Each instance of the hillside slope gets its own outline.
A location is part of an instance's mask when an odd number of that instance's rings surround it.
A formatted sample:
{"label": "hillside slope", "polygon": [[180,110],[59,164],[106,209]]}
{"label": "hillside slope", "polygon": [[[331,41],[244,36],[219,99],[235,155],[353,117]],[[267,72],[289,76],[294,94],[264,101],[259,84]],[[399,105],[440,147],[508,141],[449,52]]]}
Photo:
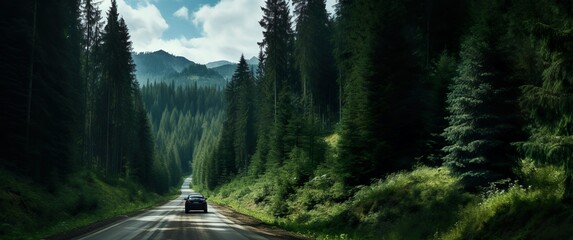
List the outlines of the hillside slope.
{"label": "hillside slope", "polygon": [[199,86],[208,86],[221,88],[225,86],[226,82],[223,77],[218,72],[211,69],[204,65],[195,63],[181,56],[175,56],[160,49],[159,51],[147,53],[135,53],[132,55],[136,66],[136,78],[141,85],[158,82],[174,83],[177,85],[189,85],[196,84]]}

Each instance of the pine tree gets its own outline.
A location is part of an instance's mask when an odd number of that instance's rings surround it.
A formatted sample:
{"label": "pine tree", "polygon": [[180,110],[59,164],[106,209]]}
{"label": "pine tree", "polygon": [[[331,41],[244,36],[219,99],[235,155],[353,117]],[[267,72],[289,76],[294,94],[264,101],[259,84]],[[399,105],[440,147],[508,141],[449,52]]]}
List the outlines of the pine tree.
{"label": "pine tree", "polygon": [[487,6],[482,6],[478,19],[469,36],[464,40],[461,50],[461,61],[458,71],[459,76],[455,78],[448,97],[449,125],[443,133],[450,146],[443,148],[446,152],[445,164],[451,168],[455,174],[460,175],[466,188],[473,190],[501,179],[512,178],[512,169],[515,165],[517,156],[516,149],[510,144],[522,140],[520,111],[517,105],[518,89],[521,83],[509,77],[510,73],[507,50],[501,37],[505,29],[501,24],[503,17],[500,6],[495,1],[491,1]]}
{"label": "pine tree", "polygon": [[230,82],[236,81],[237,89],[235,99],[229,99],[232,101],[236,101],[236,108],[234,128],[235,134],[234,132],[235,163],[238,171],[245,171],[249,163],[248,163],[250,156],[254,153],[256,136],[254,127],[255,119],[254,114],[255,110],[254,99],[254,82],[248,66],[243,56],[241,56],[238,66]]}
{"label": "pine tree", "polygon": [[261,91],[256,95],[261,99],[258,107],[261,111],[260,123],[267,123],[258,125],[263,127],[259,129],[259,135],[257,141],[257,150],[258,154],[257,158],[262,159],[267,159],[266,151],[270,154],[267,163],[275,166],[282,163],[286,155],[283,150],[282,142],[280,132],[285,128],[288,117],[285,118],[283,113],[288,112],[290,101],[289,95],[291,90],[299,88],[295,80],[292,51],[294,42],[288,5],[285,0],[267,0],[265,7],[262,8],[263,12],[263,19],[259,22],[263,30],[263,40],[259,44],[264,53],[263,76],[259,81],[258,89]]}
{"label": "pine tree", "polygon": [[119,18],[116,2],[112,0],[112,5],[108,12],[107,21],[102,38],[103,42],[102,47],[102,77],[100,82],[98,91],[99,93],[97,105],[99,109],[97,110],[99,133],[98,143],[99,149],[99,156],[102,160],[102,164],[106,175],[111,176],[117,176],[125,172],[125,165],[134,153],[129,143],[134,135],[132,125],[135,114],[134,107],[134,92],[136,88],[134,72],[135,66],[131,57],[131,45],[129,33],[124,20]]}
{"label": "pine tree", "polygon": [[[521,105],[529,116],[530,124],[530,136],[529,140],[520,144],[520,149],[531,159],[542,164],[552,164],[563,167],[566,177],[563,201],[570,204],[573,202],[573,136],[573,112],[571,106],[573,106],[573,86],[572,82],[573,70],[573,47],[571,46],[573,25],[572,17],[573,13],[570,3],[546,1],[537,1],[528,3],[523,9],[535,12],[527,16],[526,23],[534,23],[532,30],[533,42],[538,48],[539,59],[535,61],[533,67],[523,63],[532,70],[525,69],[532,79],[539,81],[532,81],[527,85],[523,86],[523,96],[521,100]],[[540,66],[540,72],[535,71],[536,66]]]}
{"label": "pine tree", "polygon": [[442,150],[447,144],[444,137],[442,135],[443,131],[448,125],[446,118],[448,116],[447,107],[447,95],[450,84],[457,73],[457,60],[450,54],[444,50],[432,64],[431,72],[429,73],[428,80],[425,84],[427,91],[427,108],[426,112],[427,120],[427,130],[429,137],[426,150],[423,154],[423,158],[420,159],[422,163],[432,166],[437,166],[442,165],[444,154]]}
{"label": "pine tree", "polygon": [[0,85],[2,99],[1,138],[5,144],[2,148],[2,167],[18,172],[52,189],[59,180],[74,171],[76,145],[74,132],[77,128],[79,93],[79,44],[79,28],[78,1],[25,1],[3,3],[0,21],[0,30],[6,37],[1,40],[2,48],[0,56],[0,67],[5,73]]}
{"label": "pine tree", "polygon": [[328,119],[329,122],[333,121],[338,115],[337,109],[338,107],[337,97],[338,93],[338,87],[336,83],[334,60],[332,53],[333,47],[331,43],[332,36],[327,12],[326,12],[324,0],[296,0],[292,2],[295,8],[294,12],[297,17],[296,21],[295,48],[295,56],[296,66],[300,74],[302,90],[302,99],[305,110],[305,115],[309,115],[312,112],[316,111],[320,117]]}
{"label": "pine tree", "polygon": [[269,131],[273,125],[269,124],[272,120],[272,106],[269,101],[272,101],[272,94],[273,88],[272,84],[265,75],[265,54],[262,47],[259,53],[259,62],[257,70],[255,85],[256,83],[256,97],[255,102],[257,111],[256,112],[256,131],[257,135],[256,144],[256,151],[253,155],[249,169],[251,175],[257,176],[265,171],[264,167],[266,164],[269,146],[268,145]]}
{"label": "pine tree", "polygon": [[424,71],[421,31],[410,26],[418,26],[422,24],[419,17],[424,11],[423,5],[416,4],[412,1],[340,1],[338,6],[336,54],[340,77],[339,82],[344,92],[339,146],[340,152],[335,169],[346,183],[352,185],[369,183],[372,178],[382,177],[386,174],[410,167],[422,154],[427,138],[424,99],[419,97],[423,93],[422,82]]}
{"label": "pine tree", "polygon": [[83,124],[82,148],[81,152],[82,164],[93,167],[98,164],[95,157],[95,141],[93,129],[95,124],[94,120],[95,116],[94,112],[95,108],[95,98],[96,94],[95,90],[101,75],[99,55],[101,46],[101,32],[103,28],[101,13],[96,3],[91,0],[84,0],[81,10],[82,21],[81,30],[82,30],[81,59],[83,87],[82,93],[83,97]]}
{"label": "pine tree", "polygon": [[150,190],[153,190],[153,179],[151,178],[153,162],[154,162],[155,152],[154,140],[146,110],[141,99],[142,98],[138,90],[135,98],[136,104],[136,114],[135,118],[136,122],[135,126],[136,126],[134,141],[134,153],[133,157],[128,164],[129,166],[129,170],[135,179],[144,186]]}

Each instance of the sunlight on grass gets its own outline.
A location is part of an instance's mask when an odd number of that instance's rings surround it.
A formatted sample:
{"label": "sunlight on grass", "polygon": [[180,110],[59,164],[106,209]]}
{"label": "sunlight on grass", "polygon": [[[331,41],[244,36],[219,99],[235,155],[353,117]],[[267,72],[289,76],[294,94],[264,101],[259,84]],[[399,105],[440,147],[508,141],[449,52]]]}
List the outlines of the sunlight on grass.
{"label": "sunlight on grass", "polygon": [[128,181],[120,180],[111,183],[107,183],[92,173],[78,173],[69,177],[68,181],[61,184],[52,193],[42,186],[35,185],[8,173],[0,172],[0,206],[2,210],[0,214],[2,221],[0,228],[0,235],[2,239],[39,239],[74,229],[112,217],[129,213],[142,209],[151,207],[162,201],[173,198],[172,195],[162,196],[152,193],[146,193],[143,188]]}
{"label": "sunlight on grass", "polygon": [[[570,227],[573,222],[571,218],[573,212],[560,202],[563,192],[564,171],[554,166],[546,166],[536,167],[532,162],[523,160],[520,171],[521,177],[526,185],[512,184],[508,190],[491,188],[484,192],[481,199],[477,203],[468,205],[459,213],[459,219],[452,228],[442,234],[437,234],[435,238],[442,239],[495,238],[501,239],[510,238],[529,238],[536,239],[540,237],[547,239],[566,239],[573,231]],[[554,214],[556,210],[562,214]],[[549,222],[557,222],[554,224],[546,224]]]}
{"label": "sunlight on grass", "polygon": [[325,142],[327,143],[329,147],[334,148],[336,147],[340,139],[340,135],[337,133],[335,133],[330,135],[325,138]]}
{"label": "sunlight on grass", "polygon": [[560,202],[563,192],[564,173],[560,168],[552,166],[535,166],[532,162],[524,160],[516,172],[521,182],[512,182],[509,187],[501,188],[493,186],[475,194],[464,192],[446,167],[434,168],[421,166],[411,171],[406,171],[392,174],[367,186],[360,186],[352,189],[345,187],[320,169],[316,171],[316,175],[301,186],[291,190],[284,203],[285,216],[276,216],[274,209],[276,205],[273,195],[278,193],[272,176],[266,175],[259,178],[245,177],[239,178],[209,193],[211,201],[230,206],[238,211],[255,217],[267,223],[303,234],[314,239],[465,239],[478,238],[482,239],[533,238],[551,236],[555,239],[570,236],[573,232],[569,226],[573,226],[572,210]]}

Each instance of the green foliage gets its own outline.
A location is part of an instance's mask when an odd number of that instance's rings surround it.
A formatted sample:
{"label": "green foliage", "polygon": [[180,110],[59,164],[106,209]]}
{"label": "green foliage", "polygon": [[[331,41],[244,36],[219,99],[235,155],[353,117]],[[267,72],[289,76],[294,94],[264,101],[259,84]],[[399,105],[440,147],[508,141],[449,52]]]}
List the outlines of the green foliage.
{"label": "green foliage", "polygon": [[261,48],[259,69],[256,83],[257,93],[256,107],[257,129],[256,148],[253,159],[256,167],[250,168],[253,174],[263,173],[263,168],[267,172],[277,168],[284,162],[289,150],[284,138],[286,126],[291,119],[294,106],[296,93],[299,88],[299,83],[296,78],[293,61],[294,36],[291,26],[291,19],[289,7],[286,0],[275,1],[267,0],[263,9],[263,18],[259,22],[263,29],[263,40],[258,44]]}
{"label": "green foliage", "polygon": [[568,238],[572,232],[567,226],[572,224],[571,220],[572,210],[560,202],[564,192],[563,182],[565,178],[563,170],[550,166],[537,166],[529,160],[523,160],[519,173],[527,185],[512,184],[508,189],[499,189],[493,186],[488,189],[476,203],[465,206],[459,213],[458,221],[446,231],[435,235],[438,239],[532,239],[538,238],[553,239]]}
{"label": "green foliage", "polygon": [[[226,104],[224,114],[225,118],[222,122],[221,130],[216,129],[219,134],[211,135],[217,138],[210,138],[200,139],[203,143],[200,145],[206,149],[200,149],[203,153],[195,159],[194,178],[196,184],[200,187],[212,188],[226,182],[239,173],[246,173],[249,165],[250,158],[253,154],[255,150],[256,139],[255,130],[255,85],[253,77],[243,56],[241,56],[239,63],[232,77],[225,90],[225,102]],[[204,145],[205,141],[215,141],[212,147]]]}
{"label": "green foliage", "polygon": [[[147,205],[159,198],[147,191],[165,194],[180,181],[181,176],[192,171],[196,189],[212,193],[215,201],[226,203],[277,225],[300,231],[320,239],[385,239],[568,238],[572,233],[570,204],[573,200],[572,122],[573,10],[571,3],[551,1],[463,0],[338,0],[336,15],[329,19],[324,0],[294,0],[295,32],[287,0],[266,0],[263,9],[260,61],[256,74],[249,71],[243,57],[225,93],[219,89],[174,83],[198,78],[221,79],[215,71],[178,60],[172,84],[149,84],[140,89],[135,79],[129,32],[113,0],[104,26],[96,4],[89,0],[62,1],[7,1],[0,16],[0,53],[1,129],[0,194],[0,233],[12,238],[40,238],[59,229],[66,229],[115,213]],[[518,166],[516,147],[527,157]],[[55,226],[35,232],[27,230],[41,228],[40,223]],[[413,168],[417,163],[434,166]],[[337,112],[339,122],[332,134]],[[158,51],[157,56],[174,59]],[[450,168],[438,167],[443,162]]]}
{"label": "green foliage", "polygon": [[205,188],[209,186],[213,186],[215,180],[217,176],[214,173],[215,167],[213,164],[215,159],[213,153],[216,148],[217,148],[223,122],[223,112],[221,111],[215,116],[214,116],[212,121],[204,122],[202,128],[210,130],[207,134],[202,134],[197,147],[197,151],[194,152],[193,159],[193,178],[194,188],[197,189]]}
{"label": "green foliage", "polygon": [[295,36],[296,40],[294,45],[295,63],[297,69],[300,74],[300,82],[303,105],[305,115],[313,111],[326,121],[330,123],[338,119],[338,87],[336,83],[336,72],[332,50],[332,29],[325,6],[325,0],[293,0],[294,12],[296,19],[296,32]]}
{"label": "green foliage", "polygon": [[86,171],[72,174],[59,185],[56,191],[52,192],[30,181],[24,177],[1,171],[0,176],[0,206],[3,210],[0,214],[0,238],[5,239],[39,239],[87,225],[91,223],[115,216],[132,212],[142,208],[150,207],[166,199],[154,193],[149,193],[140,185],[133,181],[120,180],[109,182],[94,174]]}
{"label": "green foliage", "polygon": [[[212,88],[194,85],[182,86],[169,85],[164,83],[145,84],[141,89],[142,99],[149,116],[152,131],[155,138],[155,145],[158,159],[153,165],[155,174],[158,178],[154,184],[154,188],[166,193],[170,186],[177,186],[182,175],[190,173],[194,168],[198,167],[193,176],[196,183],[204,182],[197,179],[202,178],[202,169],[206,169],[203,163],[209,153],[213,151],[214,142],[218,136],[220,125],[222,124],[223,104],[223,96],[222,91]],[[161,187],[157,184],[166,184]]]}
{"label": "green foliage", "polygon": [[[468,203],[472,198],[460,191],[455,178],[450,177],[447,169],[420,168],[410,173],[398,173],[371,185],[351,190],[346,188],[327,174],[318,175],[301,184],[296,182],[296,174],[288,173],[289,167],[281,171],[283,183],[274,185],[270,176],[260,179],[255,182],[251,179],[241,178],[215,191],[214,200],[223,202],[245,212],[254,212],[265,221],[303,233],[312,233],[313,237],[320,239],[332,239],[336,236],[345,236],[351,239],[371,239],[390,238],[413,239],[428,238],[440,229],[445,230],[454,223],[458,215],[454,206],[460,207]],[[295,191],[291,191],[280,203],[274,201],[287,191],[289,186],[298,186]],[[315,172],[321,174],[322,170]]]}
{"label": "green foliage", "polygon": [[441,149],[447,145],[445,138],[442,135],[443,130],[448,126],[447,118],[447,93],[452,80],[456,76],[457,62],[455,58],[450,54],[444,50],[433,63],[432,71],[429,77],[429,82],[426,83],[428,88],[432,90],[428,93],[428,100],[427,104],[428,108],[426,114],[428,121],[427,130],[430,134],[427,144],[427,151],[420,161],[431,166],[440,166],[443,161],[444,153]]}
{"label": "green foliage", "polygon": [[127,24],[119,16],[116,2],[112,1],[104,27],[96,4],[88,0],[81,2],[77,0],[64,2],[52,1],[22,1],[3,4],[0,20],[0,31],[9,37],[2,39],[1,70],[6,72],[6,79],[1,81],[1,138],[5,146],[1,149],[0,172],[1,181],[0,192],[2,215],[0,219],[0,232],[14,238],[28,237],[37,239],[49,233],[65,230],[108,217],[147,206],[158,199],[157,192],[164,194],[168,192],[171,186],[180,184],[182,161],[176,147],[171,151],[172,155],[168,158],[157,153],[148,117],[134,73],[135,66],[131,58],[131,43]]}
{"label": "green foliage", "polygon": [[8,37],[1,39],[0,68],[5,74],[0,82],[1,95],[0,138],[4,144],[0,152],[1,157],[0,164],[2,169],[23,174],[36,181],[44,184],[49,188],[53,188],[55,182],[74,171],[76,154],[75,149],[76,131],[80,129],[78,109],[81,96],[78,92],[82,89],[78,78],[80,73],[79,58],[79,1],[25,1],[4,3],[0,21],[0,31]]}
{"label": "green foliage", "polygon": [[423,33],[420,28],[411,26],[423,26],[422,17],[425,10],[422,4],[414,4],[410,1],[344,1],[339,4],[336,52],[340,75],[339,83],[342,88],[344,104],[342,108],[340,151],[338,167],[347,184],[356,185],[369,183],[373,178],[378,178],[390,173],[413,166],[415,162],[426,150],[426,143],[430,136],[426,114],[427,89],[423,85],[425,77]]}
{"label": "green foliage", "polygon": [[[552,166],[539,166],[528,160],[524,160],[516,170],[526,186],[513,183],[507,188],[499,188],[493,185],[478,194],[466,193],[458,183],[459,179],[455,177],[444,167],[437,168],[419,167],[412,171],[396,173],[369,185],[349,189],[326,173],[325,169],[317,169],[312,178],[303,183],[296,183],[295,174],[291,174],[292,167],[284,167],[280,172],[282,182],[278,183],[273,175],[266,175],[260,178],[245,177],[237,178],[225,185],[209,193],[212,201],[228,205],[239,211],[256,217],[268,223],[304,234],[315,239],[495,239],[548,238],[553,239],[566,238],[572,233],[570,229],[572,210],[560,202],[564,192],[563,182],[565,175],[563,170]],[[282,197],[282,202],[275,202]]]}
{"label": "green foliage", "polygon": [[457,209],[470,201],[470,196],[462,192],[460,188],[456,183],[456,179],[449,176],[449,172],[444,168],[429,168],[423,167],[410,172],[392,174],[382,181],[360,189],[355,195],[350,207],[345,215],[350,218],[349,222],[360,228],[364,232],[368,232],[368,238],[374,239],[376,236],[383,235],[390,239],[422,239],[429,238],[434,232],[444,229],[455,222]]}
{"label": "green foliage", "polygon": [[102,146],[99,157],[102,158],[104,172],[106,175],[115,177],[122,174],[123,160],[131,158],[130,153],[127,148],[122,147],[128,144],[129,129],[131,129],[131,119],[133,112],[132,99],[132,83],[135,79],[131,76],[133,71],[134,66],[127,60],[122,59],[123,55],[129,56],[130,49],[121,49],[128,47],[121,45],[123,40],[121,35],[123,32],[120,21],[117,15],[117,10],[113,1],[112,7],[108,13],[107,23],[103,37],[104,40],[103,51],[107,53],[118,52],[118,54],[107,54],[103,61],[102,68],[103,70],[101,83],[99,90],[99,101],[95,102],[99,108],[96,115],[101,116],[98,120],[99,130],[102,134],[99,144]]}
{"label": "green foliage", "polygon": [[451,168],[454,174],[460,175],[465,186],[471,190],[498,180],[513,177],[512,169],[516,162],[517,156],[516,148],[511,143],[523,140],[521,113],[517,103],[519,86],[523,83],[518,79],[512,78],[508,58],[508,53],[504,41],[502,33],[506,27],[503,23],[504,15],[500,12],[502,8],[501,4],[493,0],[488,6],[482,8],[476,24],[462,44],[461,53],[461,62],[458,68],[458,77],[454,78],[447,101],[449,114],[448,118],[449,126],[444,131],[443,135],[450,144],[443,149],[447,154],[444,158],[446,165]]}
{"label": "green foliage", "polygon": [[[571,80],[573,72],[571,66],[573,62],[573,49],[569,44],[572,37],[573,22],[571,18],[573,13],[569,4],[548,2],[544,4],[528,3],[522,5],[534,13],[521,18],[525,21],[536,24],[529,31],[531,41],[537,48],[537,54],[528,59],[540,65],[526,66],[520,66],[526,70],[535,69],[529,71],[537,81],[530,81],[528,85],[522,87],[523,93],[521,104],[530,119],[530,137],[528,141],[519,144],[521,150],[530,158],[540,163],[549,163],[564,167],[566,174],[565,202],[573,202],[573,167],[572,154],[573,140],[571,136],[573,119],[571,113],[573,86]],[[547,11],[552,13],[547,15]]]}

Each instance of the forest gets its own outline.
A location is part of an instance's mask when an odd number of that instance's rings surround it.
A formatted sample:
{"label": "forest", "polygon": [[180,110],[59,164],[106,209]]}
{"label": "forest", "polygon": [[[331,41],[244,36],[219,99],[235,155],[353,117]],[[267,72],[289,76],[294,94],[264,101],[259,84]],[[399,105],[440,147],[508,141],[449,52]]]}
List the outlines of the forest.
{"label": "forest", "polygon": [[146,208],[171,198],[178,189],[184,176],[190,175],[194,150],[202,141],[207,142],[216,134],[222,114],[223,96],[220,90],[212,87],[178,86],[163,83],[140,85],[136,78],[129,31],[123,18],[119,16],[116,2],[102,14],[97,1],[37,1],[3,2],[0,29],[7,36],[1,42],[0,66],[6,73],[0,82],[1,100],[1,128],[0,195],[0,239],[38,239],[104,219]]}
{"label": "forest", "polygon": [[194,190],[203,192],[210,200],[258,218],[269,224],[317,239],[568,239],[573,233],[573,109],[573,29],[573,2],[546,0],[337,0],[335,13],[329,16],[323,0],[265,0],[262,19],[258,23],[262,28],[258,68],[252,68],[242,56],[225,88],[167,83],[140,84],[136,78],[129,31],[124,20],[119,16],[115,1],[103,14],[92,0],[56,1],[28,0],[2,3],[0,18],[0,68],[4,74],[0,83],[1,113],[0,202],[0,236],[39,238],[98,220],[142,208],[172,197],[183,177],[192,174]]}
{"label": "forest", "polygon": [[208,192],[214,200],[278,226],[319,239],[477,239],[506,238],[558,239],[570,237],[573,193],[571,119],[573,71],[572,51],[573,3],[560,1],[464,0],[389,1],[383,0],[339,0],[333,17],[327,14],[324,0],[267,0],[262,8],[264,14],[259,23],[263,29],[259,68],[254,72],[247,67],[243,56],[225,91],[225,119],[215,151],[204,158],[195,158],[193,164],[193,187]]}

